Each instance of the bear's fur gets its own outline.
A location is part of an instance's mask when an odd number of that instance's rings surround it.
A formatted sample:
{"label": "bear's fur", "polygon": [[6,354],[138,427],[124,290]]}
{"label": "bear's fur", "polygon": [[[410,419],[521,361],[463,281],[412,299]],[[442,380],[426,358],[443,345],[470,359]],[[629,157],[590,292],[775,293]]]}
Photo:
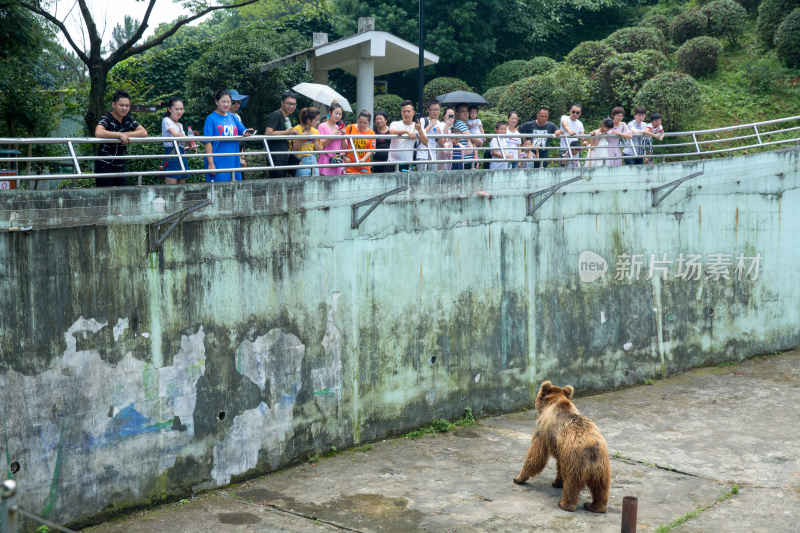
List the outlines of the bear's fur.
{"label": "bear's fur", "polygon": [[543,470],[551,454],[557,460],[557,476],[552,485],[557,488],[563,488],[559,507],[568,511],[576,511],[579,494],[583,487],[588,485],[593,501],[584,505],[587,510],[599,513],[606,513],[610,488],[610,463],[606,443],[598,428],[589,418],[582,416],[571,401],[574,391],[572,386],[556,387],[549,381],[544,381],[541,385],[535,401],[535,406],[539,413],[529,452],[518,477],[513,480],[516,484],[522,484]]}

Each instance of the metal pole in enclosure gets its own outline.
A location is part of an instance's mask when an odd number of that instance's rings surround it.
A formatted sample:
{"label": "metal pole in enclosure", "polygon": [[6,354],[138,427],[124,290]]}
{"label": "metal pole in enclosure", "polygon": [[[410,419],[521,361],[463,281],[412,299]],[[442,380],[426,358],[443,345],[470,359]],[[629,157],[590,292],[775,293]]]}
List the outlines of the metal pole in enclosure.
{"label": "metal pole in enclosure", "polygon": [[638,501],[636,497],[626,496],[623,499],[621,533],[636,533],[636,527],[638,508]]}
{"label": "metal pole in enclosure", "polygon": [[424,49],[425,45],[424,40],[424,0],[419,0],[419,47],[418,84],[418,100],[417,107],[419,115],[424,115],[424,103],[423,99],[424,83]]}
{"label": "metal pole in enclosure", "polygon": [[17,485],[15,481],[11,480],[5,480],[0,487],[0,533],[17,533],[18,529],[18,511],[15,498]]}

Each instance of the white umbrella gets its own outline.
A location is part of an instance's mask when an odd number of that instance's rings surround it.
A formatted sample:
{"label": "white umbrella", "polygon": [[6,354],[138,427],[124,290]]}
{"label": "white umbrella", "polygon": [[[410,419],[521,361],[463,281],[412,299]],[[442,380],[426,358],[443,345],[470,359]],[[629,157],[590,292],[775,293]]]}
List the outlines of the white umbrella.
{"label": "white umbrella", "polygon": [[341,105],[344,111],[352,112],[352,109],[347,99],[328,86],[323,84],[303,82],[293,87],[294,91],[309,98],[314,101],[322,104],[328,106],[334,101]]}

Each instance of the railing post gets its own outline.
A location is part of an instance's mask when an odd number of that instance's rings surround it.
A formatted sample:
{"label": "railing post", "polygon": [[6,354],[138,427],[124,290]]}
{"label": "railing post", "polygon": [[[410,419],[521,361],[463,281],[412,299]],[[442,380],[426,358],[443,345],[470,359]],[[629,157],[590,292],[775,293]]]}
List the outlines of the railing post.
{"label": "railing post", "polygon": [[696,153],[699,154],[701,153],[700,147],[696,136],[696,133],[692,133],[692,137],[695,144],[696,149]]}
{"label": "railing post", "polygon": [[630,496],[625,496],[623,499],[621,533],[636,533],[636,527],[638,508],[638,501],[636,497]]}
{"label": "railing post", "polygon": [[273,167],[275,166],[273,160],[270,149],[268,143],[266,139],[263,139],[263,143],[266,151],[267,153],[267,157],[269,165],[269,166]]}
{"label": "railing post", "polygon": [[179,148],[178,141],[174,139],[173,144],[176,155],[178,158],[179,164],[182,171],[185,171],[186,169],[183,162]]}
{"label": "railing post", "polygon": [[18,521],[18,510],[15,497],[17,488],[15,480],[5,480],[0,487],[0,533],[17,533],[19,524]]}
{"label": "railing post", "polygon": [[354,163],[360,163],[360,162],[352,137],[352,135],[348,136],[347,135],[347,140],[350,144],[354,159]]}
{"label": "railing post", "polygon": [[74,166],[76,171],[76,174],[82,174],[79,164],[74,148],[72,141],[67,141],[68,148],[71,156],[72,157]]}
{"label": "railing post", "polygon": [[759,130],[758,129],[757,124],[754,124],[753,126],[759,145],[763,144],[762,141]]}

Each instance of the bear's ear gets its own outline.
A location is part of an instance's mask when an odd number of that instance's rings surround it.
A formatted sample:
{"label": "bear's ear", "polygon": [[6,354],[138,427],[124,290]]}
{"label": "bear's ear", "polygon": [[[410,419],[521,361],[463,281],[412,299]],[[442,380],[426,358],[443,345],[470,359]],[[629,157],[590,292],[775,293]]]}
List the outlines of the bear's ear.
{"label": "bear's ear", "polygon": [[548,380],[543,382],[542,381],[539,391],[538,395],[543,396],[547,394],[553,388],[552,383]]}
{"label": "bear's ear", "polygon": [[566,395],[567,399],[571,399],[574,393],[574,387],[570,385],[567,385],[562,389]]}

